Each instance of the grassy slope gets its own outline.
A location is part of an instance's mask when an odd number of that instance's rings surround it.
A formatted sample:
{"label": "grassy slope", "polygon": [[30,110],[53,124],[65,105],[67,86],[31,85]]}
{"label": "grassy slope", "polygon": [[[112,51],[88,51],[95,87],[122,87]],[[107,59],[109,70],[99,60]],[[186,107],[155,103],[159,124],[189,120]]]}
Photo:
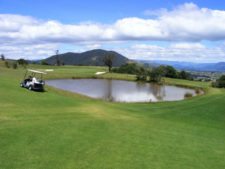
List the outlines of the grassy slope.
{"label": "grassy slope", "polygon": [[[189,169],[193,168],[200,169],[225,169],[225,91],[223,90],[209,88],[207,83],[192,82],[166,79],[168,83],[199,86],[208,88],[207,95],[183,101],[176,102],[132,104],[114,103],[110,103],[91,99],[67,92],[59,91],[51,88],[47,88],[47,92],[43,93],[30,92],[27,90],[19,88],[18,84],[23,74],[24,70],[19,70],[5,69],[0,66],[0,164],[0,168],[21,169],[27,168],[31,169],[70,168],[118,168],[130,169],[134,168],[179,169]],[[86,67],[63,67],[48,75],[48,78],[67,78],[72,76],[81,77],[92,77],[95,71],[104,71],[104,68]],[[120,78],[132,78],[126,75],[121,76],[117,75],[104,75]]]}

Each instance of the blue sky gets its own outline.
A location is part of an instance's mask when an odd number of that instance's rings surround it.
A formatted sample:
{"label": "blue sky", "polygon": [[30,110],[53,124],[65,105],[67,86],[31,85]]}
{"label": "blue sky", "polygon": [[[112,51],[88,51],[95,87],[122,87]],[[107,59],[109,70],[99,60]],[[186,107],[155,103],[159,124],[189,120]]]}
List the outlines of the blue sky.
{"label": "blue sky", "polygon": [[112,1],[104,0],[66,0],[62,1],[50,0],[39,0],[35,1],[29,0],[0,0],[0,24],[3,25],[0,31],[1,44],[0,52],[12,58],[16,58],[23,57],[29,59],[45,58],[53,54],[56,49],[60,49],[61,53],[71,51],[78,52],[98,48],[117,51],[132,59],[161,60],[171,60],[201,62],[210,62],[225,61],[225,26],[221,22],[225,21],[225,7],[224,2],[220,1],[204,0],[192,1],[170,0],[172,1],[154,0],[150,1],[144,0],[132,0],[126,1],[116,0]]}
{"label": "blue sky", "polygon": [[188,1],[178,0],[170,0],[172,1],[164,0],[128,0],[130,1],[115,0],[111,1],[107,0],[60,0],[62,1],[54,0],[35,0],[37,1],[29,0],[0,0],[0,13],[13,14],[27,15],[43,19],[52,19],[59,20],[64,23],[74,23],[86,21],[93,21],[100,22],[109,23],[121,18],[128,17],[147,17],[144,15],[144,11],[149,10],[153,10],[157,9],[164,8],[170,9],[178,5],[183,4],[187,2],[192,2],[196,4],[200,7],[205,7],[213,9],[218,9],[222,10],[225,9],[224,1],[220,0],[219,1],[207,0]]}

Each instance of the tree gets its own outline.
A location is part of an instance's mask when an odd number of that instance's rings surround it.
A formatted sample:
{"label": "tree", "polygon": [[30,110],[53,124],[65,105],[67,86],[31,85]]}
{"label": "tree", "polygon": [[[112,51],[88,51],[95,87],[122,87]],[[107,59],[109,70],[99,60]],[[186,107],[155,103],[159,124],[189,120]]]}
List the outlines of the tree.
{"label": "tree", "polygon": [[13,69],[17,69],[18,67],[17,62],[13,62],[13,66],[12,64],[13,68]]}
{"label": "tree", "polygon": [[5,61],[5,57],[4,54],[1,54],[1,60],[4,61]]}
{"label": "tree", "polygon": [[61,62],[59,56],[59,50],[56,50],[56,65],[59,66],[61,65]]}
{"label": "tree", "polygon": [[183,79],[191,80],[192,78],[191,79],[191,74],[183,70],[184,71],[179,72],[178,74],[178,78]]}
{"label": "tree", "polygon": [[104,64],[108,67],[109,72],[111,72],[112,67],[113,65],[113,61],[115,56],[112,52],[111,54],[107,54],[103,59]]}
{"label": "tree", "polygon": [[146,81],[147,79],[147,72],[145,68],[144,67],[140,67],[138,70],[138,71],[136,75],[136,80],[141,81]]}
{"label": "tree", "polygon": [[167,69],[166,66],[162,65],[158,67],[157,68],[158,73],[162,74],[160,75],[164,77],[165,77],[167,73]]}
{"label": "tree", "polygon": [[113,68],[112,71],[116,73],[132,74],[138,74],[141,66],[135,63],[127,63],[123,65],[118,68]]}
{"label": "tree", "polygon": [[148,72],[149,77],[149,81],[152,82],[160,83],[161,81],[162,75],[160,71],[162,71],[158,68],[153,68],[152,70]]}
{"label": "tree", "polygon": [[25,68],[28,64],[28,61],[25,61],[27,60],[20,58],[22,59],[17,60],[17,62],[18,64],[24,66]]}
{"label": "tree", "polygon": [[62,65],[61,64],[59,57],[57,56],[56,60],[57,58],[56,63],[57,67],[58,66]]}
{"label": "tree", "polygon": [[165,69],[165,77],[173,78],[177,78],[177,72],[175,68],[171,66],[166,66]]}
{"label": "tree", "polygon": [[6,68],[10,68],[9,62],[7,61],[5,61],[5,64]]}
{"label": "tree", "polygon": [[173,78],[177,78],[177,72],[175,68],[171,66],[166,66],[162,65],[158,67],[157,66],[157,70],[159,74],[160,72],[161,76],[166,77]]}
{"label": "tree", "polygon": [[45,61],[47,60],[42,60],[41,63],[41,65],[50,65]]}

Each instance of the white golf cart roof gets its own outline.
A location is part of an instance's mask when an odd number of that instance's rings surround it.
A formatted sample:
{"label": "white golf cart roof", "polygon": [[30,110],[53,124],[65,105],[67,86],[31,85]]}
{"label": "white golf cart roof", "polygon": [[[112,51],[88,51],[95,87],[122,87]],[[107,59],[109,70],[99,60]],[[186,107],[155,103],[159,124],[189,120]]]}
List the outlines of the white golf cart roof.
{"label": "white golf cart roof", "polygon": [[43,74],[47,74],[47,73],[35,70],[29,69],[27,69],[27,71],[35,73]]}

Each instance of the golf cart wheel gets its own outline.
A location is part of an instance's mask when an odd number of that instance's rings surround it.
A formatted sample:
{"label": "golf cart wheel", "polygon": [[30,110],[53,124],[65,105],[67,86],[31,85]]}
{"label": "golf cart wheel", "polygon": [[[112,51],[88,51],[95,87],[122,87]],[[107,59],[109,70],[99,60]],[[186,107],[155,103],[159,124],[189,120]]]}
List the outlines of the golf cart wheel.
{"label": "golf cart wheel", "polygon": [[32,90],[32,86],[29,86],[28,90],[29,89],[31,92]]}
{"label": "golf cart wheel", "polygon": [[23,87],[25,86],[21,83],[20,82],[20,87],[24,88]]}

